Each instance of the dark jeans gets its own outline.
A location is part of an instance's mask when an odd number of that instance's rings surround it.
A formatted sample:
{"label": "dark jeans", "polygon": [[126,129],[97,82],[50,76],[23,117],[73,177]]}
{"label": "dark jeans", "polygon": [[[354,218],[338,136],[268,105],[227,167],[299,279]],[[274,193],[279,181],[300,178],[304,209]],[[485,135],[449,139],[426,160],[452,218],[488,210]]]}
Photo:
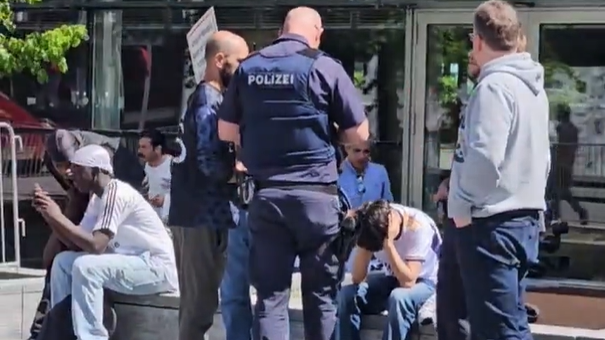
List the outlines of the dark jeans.
{"label": "dark jeans", "polygon": [[388,276],[381,274],[375,274],[368,277],[365,281],[358,285],[350,285],[343,287],[339,295],[339,320],[335,340],[361,340],[361,321],[362,315],[379,314],[384,311],[388,311],[388,321],[385,325],[382,337],[383,340],[400,340],[406,338],[416,319],[419,308],[435,293],[434,283],[427,281],[420,281],[410,288],[401,288],[398,281],[394,276]]}
{"label": "dark jeans", "polygon": [[537,257],[539,233],[539,215],[537,211],[513,211],[481,219],[473,219],[471,225],[455,230],[458,256],[471,329],[471,340],[497,340],[504,339],[527,340],[533,339],[530,331],[523,299],[525,290],[524,281],[529,266]]}
{"label": "dark jeans", "polygon": [[446,219],[444,225],[444,231],[443,242],[441,248],[438,274],[437,289],[437,331],[439,339],[454,340],[465,340],[470,339],[469,325],[467,319],[467,311],[458,258],[459,254],[456,248],[456,228],[451,219]]}
{"label": "dark jeans", "polygon": [[337,196],[308,190],[267,188],[258,191],[249,206],[248,220],[252,241],[250,257],[250,268],[251,282],[257,291],[257,301],[254,314],[253,340],[284,340],[289,339],[288,305],[295,258],[299,256],[300,266],[305,338],[315,340],[329,340],[333,334],[336,321],[336,299],[340,282],[339,271],[340,264],[329,243],[339,230],[339,202]]}

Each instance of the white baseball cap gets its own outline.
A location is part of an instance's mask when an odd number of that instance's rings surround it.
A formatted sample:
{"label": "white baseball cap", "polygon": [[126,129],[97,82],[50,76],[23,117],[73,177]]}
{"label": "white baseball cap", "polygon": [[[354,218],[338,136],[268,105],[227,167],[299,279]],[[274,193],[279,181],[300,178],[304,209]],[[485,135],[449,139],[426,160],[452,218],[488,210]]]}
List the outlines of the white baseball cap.
{"label": "white baseball cap", "polygon": [[113,168],[111,158],[109,153],[104,147],[97,145],[88,145],[78,149],[73,155],[70,160],[71,163],[81,166],[94,168],[95,167],[110,173],[113,174]]}

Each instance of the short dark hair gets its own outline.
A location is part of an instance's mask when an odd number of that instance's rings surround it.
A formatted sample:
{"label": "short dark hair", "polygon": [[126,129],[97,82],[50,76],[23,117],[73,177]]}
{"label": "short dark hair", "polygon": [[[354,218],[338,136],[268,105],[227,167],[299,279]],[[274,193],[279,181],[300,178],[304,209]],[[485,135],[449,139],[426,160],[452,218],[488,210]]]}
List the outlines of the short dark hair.
{"label": "short dark hair", "polygon": [[384,242],[388,234],[389,215],[391,210],[389,202],[385,200],[379,200],[363,204],[356,212],[356,216],[357,222],[360,226],[360,233],[356,244],[361,248],[371,252],[377,252],[382,250]]}
{"label": "short dark hair", "polygon": [[517,49],[521,33],[521,26],[516,11],[512,5],[505,1],[501,0],[490,0],[483,3],[477,7],[474,13],[474,25],[475,33],[491,48],[496,51],[511,51]]}
{"label": "short dark hair", "polygon": [[151,130],[146,130],[142,132],[141,131],[140,138],[149,138],[151,144],[154,148],[159,146],[163,148],[162,149],[163,151],[166,147],[166,138],[164,134],[160,131],[155,129],[149,129]]}

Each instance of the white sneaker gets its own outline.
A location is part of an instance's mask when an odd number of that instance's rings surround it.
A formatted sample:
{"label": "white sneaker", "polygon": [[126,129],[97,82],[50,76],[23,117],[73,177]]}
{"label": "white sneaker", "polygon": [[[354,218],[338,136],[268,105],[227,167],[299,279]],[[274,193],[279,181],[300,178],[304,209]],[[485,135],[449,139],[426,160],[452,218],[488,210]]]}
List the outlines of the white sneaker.
{"label": "white sneaker", "polygon": [[420,325],[427,325],[432,324],[436,327],[437,322],[436,311],[436,294],[433,294],[421,307],[418,313],[418,318]]}

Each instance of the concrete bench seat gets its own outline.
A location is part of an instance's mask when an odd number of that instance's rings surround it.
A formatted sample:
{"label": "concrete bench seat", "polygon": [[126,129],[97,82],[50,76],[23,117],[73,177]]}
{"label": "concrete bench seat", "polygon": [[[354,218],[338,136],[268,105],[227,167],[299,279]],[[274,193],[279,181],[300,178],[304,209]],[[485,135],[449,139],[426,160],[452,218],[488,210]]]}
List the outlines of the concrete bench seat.
{"label": "concrete bench seat", "polygon": [[117,317],[117,328],[110,340],[153,340],[178,339],[178,326],[179,294],[167,294],[136,296],[120,294],[112,292],[110,297],[113,302]]}
{"label": "concrete bench seat", "polygon": [[[111,340],[156,340],[177,339],[178,329],[178,312],[179,298],[177,294],[165,294],[154,296],[129,296],[118,294],[112,294],[118,319],[116,332]],[[588,340],[605,339],[605,329],[600,331],[534,324],[531,328],[535,340]],[[373,315],[364,317],[362,321],[362,339],[380,339],[386,319],[386,315]],[[303,333],[302,312],[300,299],[294,294],[290,304],[290,314],[291,340],[303,340]],[[225,333],[220,311],[215,315],[214,324],[209,335],[211,340],[225,340]],[[436,335],[432,325],[419,327],[409,339],[414,340],[436,340]]]}

